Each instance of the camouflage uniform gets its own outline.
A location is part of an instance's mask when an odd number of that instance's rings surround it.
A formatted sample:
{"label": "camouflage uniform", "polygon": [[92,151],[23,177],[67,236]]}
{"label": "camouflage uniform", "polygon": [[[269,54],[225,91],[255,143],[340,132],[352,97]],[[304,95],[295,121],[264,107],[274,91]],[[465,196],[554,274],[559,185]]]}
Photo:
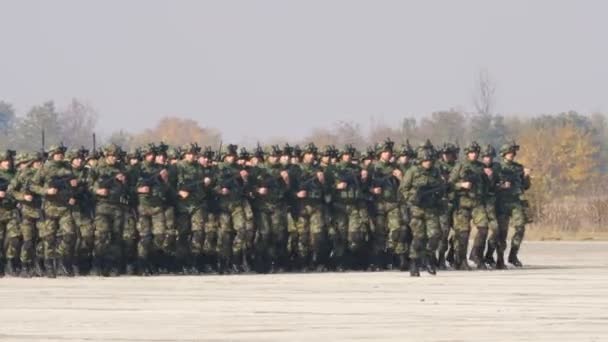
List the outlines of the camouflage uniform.
{"label": "camouflage uniform", "polygon": [[[219,206],[218,195],[215,188],[217,180],[217,175],[218,171],[217,167],[213,165],[215,154],[208,146],[203,153],[203,156],[199,158],[199,163],[202,167],[203,178],[209,178],[209,184],[204,186],[205,199],[203,205],[207,210],[203,211],[204,231],[204,240],[202,248],[203,264],[203,270],[207,273],[213,272],[217,269],[218,263],[218,245],[219,223],[219,217],[220,211]],[[194,254],[198,253],[193,249]],[[196,247],[193,243],[192,248]]]}
{"label": "camouflage uniform", "polygon": [[[453,230],[453,217],[455,206],[455,193],[448,188],[442,201],[442,207],[440,213],[441,236],[440,236],[437,254],[438,255],[437,262],[439,269],[446,269],[446,253],[450,247],[450,250],[448,259],[453,263],[453,237],[450,239],[450,234]],[[457,157],[459,153],[459,148],[452,144],[445,144],[441,153],[447,157],[441,159],[438,163],[437,166],[445,182],[448,182],[450,174],[456,164]],[[448,155],[452,156],[453,160],[449,159]]]}
{"label": "camouflage uniform", "polygon": [[8,169],[0,168],[0,191],[3,195],[0,198],[0,276],[4,273],[4,260],[6,257],[6,267],[8,275],[14,275],[16,271],[17,261],[19,257],[19,251],[21,234],[17,220],[16,202],[10,194],[9,186],[15,175],[12,169],[12,160],[14,156],[13,150],[0,153],[0,163],[4,163],[8,162]]}
{"label": "camouflage uniform", "polygon": [[[430,274],[435,274],[435,264],[436,266],[435,253],[441,232],[439,220],[441,205],[441,200],[445,191],[445,184],[438,169],[431,164],[429,169],[425,169],[422,165],[418,165],[412,168],[406,173],[402,187],[410,207],[411,220],[410,225],[413,237],[412,244],[410,248],[410,271],[412,276],[419,276],[418,268],[423,262]],[[419,161],[433,162],[435,158],[434,150],[426,150],[418,153]]]}
{"label": "camouflage uniform", "polygon": [[[76,189],[70,182],[76,179],[68,162],[63,160],[54,160],[55,154],[64,154],[66,149],[62,146],[49,149],[50,158],[44,165],[33,177],[31,189],[35,193],[43,197],[43,203],[44,221],[41,225],[39,233],[42,244],[42,252],[44,257],[47,276],[54,277],[57,264],[60,260],[59,270],[61,274],[71,275],[72,255],[76,238],[76,226],[72,214],[76,202],[70,205],[70,200],[74,200]],[[51,194],[47,192],[52,189],[57,189],[57,194]]]}
{"label": "camouflage uniform", "polygon": [[84,150],[79,150],[68,153],[67,158],[70,162],[77,158],[81,159],[83,164],[79,167],[72,166],[72,171],[78,181],[78,186],[76,187],[74,196],[78,202],[72,212],[76,226],[76,236],[74,264],[74,268],[78,274],[81,271],[86,273],[91,266],[95,237],[93,221],[94,202],[89,187],[90,178],[89,180],[90,168],[84,165],[88,151]]}
{"label": "camouflage uniform", "polygon": [[[146,193],[138,191],[138,220],[137,229],[139,237],[138,250],[139,267],[146,275],[157,271],[162,262],[163,253],[163,249],[165,245],[166,232],[165,205],[167,198],[167,185],[161,178],[160,173],[162,169],[154,160],[144,160],[138,170],[138,178],[136,184],[137,189],[144,187],[148,187],[150,192]],[[155,154],[154,147],[150,146],[147,150],[142,151],[142,154],[149,156]]]}
{"label": "camouflage uniform", "polygon": [[[95,251],[94,268],[97,274],[110,275],[118,275],[121,268],[123,245],[123,232],[125,221],[125,209],[123,202],[128,190],[128,178],[122,163],[118,160],[120,153],[120,148],[115,145],[110,145],[104,148],[105,159],[99,161],[97,167],[91,171],[91,186],[90,190],[95,196],[96,201],[95,214],[95,229],[94,240]],[[97,193],[103,190],[107,190],[107,194]],[[116,161],[109,161],[110,157],[115,157]]]}
{"label": "camouflage uniform", "polygon": [[[515,231],[512,238],[508,262],[520,268],[522,265],[517,255],[521,246],[525,231],[525,225],[527,221],[525,210],[527,203],[524,198],[524,193],[530,186],[530,178],[524,175],[524,166],[514,161],[507,160],[504,156],[509,153],[516,154],[519,147],[513,143],[501,147],[500,153],[504,157],[500,164],[501,168],[500,173],[500,181],[502,185],[498,194],[497,203],[498,223],[499,227],[497,237],[492,241],[495,245],[498,253],[497,266],[506,248],[506,241],[509,224],[513,226]],[[508,182],[509,186],[505,186]]]}
{"label": "camouflage uniform", "polygon": [[[402,204],[402,196],[399,190],[399,180],[392,174],[396,167],[394,164],[379,159],[374,165],[372,176],[372,189],[377,188],[381,189],[381,193],[375,196],[375,217],[373,217],[372,242],[373,266],[383,268],[395,256],[402,260],[405,255],[406,251],[405,236],[406,228],[403,222]],[[392,144],[391,147],[385,146],[385,150],[392,151]]]}
{"label": "camouflage uniform", "polygon": [[[18,203],[21,220],[19,226],[22,241],[21,246],[20,259],[22,267],[21,273],[23,277],[31,277],[34,269],[34,264],[36,255],[35,250],[38,238],[38,222],[41,217],[40,213],[41,207],[40,196],[33,194],[30,188],[31,180],[37,171],[31,164],[34,159],[30,156],[24,155],[17,159],[19,170],[11,183],[9,190],[10,194]],[[27,196],[33,196],[30,201],[25,200]]]}
{"label": "camouflage uniform", "polygon": [[204,261],[203,254],[205,217],[207,210],[206,193],[204,189],[204,181],[205,175],[202,166],[198,163],[197,156],[201,149],[197,145],[193,144],[182,147],[182,151],[187,155],[192,155],[192,161],[184,159],[177,163],[177,189],[179,193],[187,194],[186,198],[179,195],[176,208],[177,210],[177,238],[176,253],[178,264],[182,265],[185,273],[195,273],[203,270]]}
{"label": "camouflage uniform", "polygon": [[[486,183],[483,178],[485,176],[483,172],[483,164],[476,160],[470,160],[467,158],[455,166],[450,175],[449,181],[455,190],[456,200],[456,207],[454,215],[454,224],[455,234],[454,241],[455,265],[457,269],[462,269],[466,270],[470,269],[466,259],[467,253],[468,243],[471,227],[471,222],[479,229],[487,229],[488,223],[484,200],[487,192]],[[473,143],[465,148],[466,153],[475,153],[479,154],[480,148],[477,143]],[[461,182],[468,182],[472,184],[472,188],[468,189],[461,187]]]}

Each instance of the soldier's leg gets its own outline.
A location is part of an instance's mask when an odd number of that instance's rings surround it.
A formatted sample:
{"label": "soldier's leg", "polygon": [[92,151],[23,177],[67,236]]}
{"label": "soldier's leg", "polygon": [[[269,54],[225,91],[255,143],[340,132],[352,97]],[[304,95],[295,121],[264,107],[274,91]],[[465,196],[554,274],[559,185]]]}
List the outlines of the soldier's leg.
{"label": "soldier's leg", "polygon": [[407,263],[405,252],[410,248],[406,248],[405,241],[405,226],[402,219],[403,217],[400,206],[392,206],[387,213],[387,217],[388,241],[387,246],[389,262],[394,266],[398,263]]}
{"label": "soldier's leg", "polygon": [[123,259],[123,235],[125,220],[125,213],[122,206],[115,206],[112,214],[110,239],[108,248],[108,252],[105,257],[109,273],[112,276],[118,276],[123,267],[122,263]]}
{"label": "soldier's leg", "polygon": [[[245,231],[243,250],[244,258],[247,258],[246,263],[253,257],[254,249],[254,242],[256,233],[255,230],[255,219],[253,209],[249,201],[244,199],[242,205],[245,221],[244,223]],[[249,268],[248,264],[246,268]]]}
{"label": "soldier's leg", "polygon": [[56,268],[55,261],[57,257],[57,234],[59,227],[58,218],[49,216],[46,212],[46,219],[42,225],[40,234],[42,247],[41,250],[44,260],[45,276],[52,278],[56,277]]}
{"label": "soldier's leg", "polygon": [[288,236],[286,248],[288,257],[286,261],[286,265],[290,268],[297,267],[296,262],[293,262],[298,259],[298,239],[299,241],[298,232],[298,225],[299,217],[295,216],[294,217],[291,213],[287,213],[287,232]]}
{"label": "soldier's leg", "polygon": [[165,258],[166,254],[167,246],[166,240],[168,235],[165,217],[165,209],[160,207],[158,208],[154,208],[151,212],[153,242],[152,259],[153,264],[156,271],[161,274],[165,274],[169,272]]}
{"label": "soldier's leg", "polygon": [[103,274],[105,269],[104,265],[109,249],[111,239],[112,221],[112,217],[111,208],[104,206],[98,206],[96,212],[94,238],[94,255],[91,273],[98,276]]}
{"label": "soldier's leg", "polygon": [[382,203],[378,203],[378,208],[374,220],[371,233],[371,254],[370,267],[373,272],[385,267],[386,238],[387,234],[387,214]]}
{"label": "soldier's leg", "polygon": [[446,254],[449,245],[448,240],[450,232],[450,224],[449,215],[447,207],[441,211],[439,218],[440,226],[441,230],[438,244],[437,257],[437,265],[439,269],[446,269]]}
{"label": "soldier's leg", "polygon": [[512,208],[511,212],[510,221],[514,228],[514,233],[512,237],[511,244],[508,261],[512,264],[517,267],[521,267],[523,266],[521,262],[518,257],[518,253],[521,247],[525,232],[526,216],[524,209],[519,203],[515,203]]}
{"label": "soldier's leg", "polygon": [[58,238],[57,253],[61,261],[60,266],[61,266],[58,270],[58,274],[69,276],[73,276],[72,268],[73,262],[74,250],[76,239],[76,226],[71,212],[67,211],[59,218],[59,227],[57,237]]}
{"label": "soldier's leg", "polygon": [[486,207],[486,211],[488,218],[488,230],[487,249],[484,257],[484,250],[481,251],[481,257],[484,261],[487,264],[491,267],[495,267],[496,265],[493,255],[497,248],[498,242],[499,229],[498,220],[496,212],[496,208],[495,204],[487,204]]}
{"label": "soldier's leg", "polygon": [[22,277],[29,277],[33,276],[35,249],[36,219],[27,217],[23,217],[22,221],[20,225],[20,229],[22,238],[22,243],[21,247],[20,258],[22,266],[21,273]]}
{"label": "soldier's leg", "polygon": [[232,259],[233,245],[234,240],[235,232],[232,225],[232,218],[231,213],[226,211],[222,211],[219,215],[219,226],[217,244],[218,244],[219,270],[220,274],[223,274],[225,272],[230,272]]}
{"label": "soldier's leg", "polygon": [[159,255],[159,262],[162,270],[171,273],[175,272],[179,268],[175,261],[176,255],[176,242],[177,238],[176,213],[174,206],[169,206],[164,209],[165,225],[165,236]]}
{"label": "soldier's leg", "polygon": [[203,250],[204,254],[204,260],[200,261],[205,263],[198,266],[203,268],[206,273],[211,273],[217,270],[218,262],[218,241],[219,219],[216,213],[209,212],[205,214],[204,229],[205,229],[204,238]]}
{"label": "soldier's leg", "polygon": [[93,220],[86,213],[76,212],[74,218],[77,229],[77,239],[75,251],[74,266],[75,272],[78,276],[79,273],[86,274],[90,271],[93,255],[95,237]]}
{"label": "soldier's leg", "polygon": [[18,273],[19,256],[21,245],[22,238],[21,237],[21,231],[18,223],[16,217],[9,220],[6,224],[5,250],[6,256],[6,261],[5,274],[12,276],[16,276]]}
{"label": "soldier's leg", "polygon": [[471,209],[465,208],[460,208],[454,212],[454,264],[457,269],[468,270],[470,269],[466,260],[467,249],[470,231],[470,225],[472,217]]}
{"label": "soldier's leg", "polygon": [[[196,211],[192,211],[192,214],[184,208],[179,210],[177,213],[176,220],[177,234],[175,250],[176,262],[177,265],[181,265],[181,271],[185,274],[189,274],[193,272],[194,265],[191,252],[191,245],[196,248],[193,244],[192,224],[194,217]],[[197,242],[202,243],[202,236],[200,229],[198,234],[200,236]]]}
{"label": "soldier's leg", "polygon": [[472,221],[473,225],[477,228],[477,232],[471,252],[472,260],[475,262],[479,269],[486,269],[485,263],[483,261],[483,252],[485,248],[488,232],[489,223],[487,214],[486,207],[482,205],[473,208],[472,213]]}
{"label": "soldier's leg", "polygon": [[310,232],[310,242],[311,262],[311,266],[316,267],[318,271],[325,271],[326,254],[325,251],[327,231],[326,220],[326,214],[322,205],[316,205],[311,207],[309,226]]}
{"label": "soldier's leg", "polygon": [[333,211],[333,216],[329,225],[328,236],[332,246],[332,258],[333,266],[339,271],[343,271],[347,264],[345,260],[347,238],[350,214],[354,209],[352,206],[341,204],[334,204]]}
{"label": "soldier's leg", "polygon": [[427,263],[426,262],[427,271],[432,274],[435,274],[436,270],[435,269],[437,262],[436,257],[436,253],[441,235],[442,234],[441,227],[439,219],[439,212],[432,209],[427,211],[425,215],[425,225],[426,245],[426,249],[425,251]]}
{"label": "soldier's leg", "polygon": [[248,225],[244,207],[241,205],[235,205],[230,212],[232,225],[236,235],[233,241],[233,267],[234,272],[249,272],[250,270],[247,253],[249,234],[247,225]]}
{"label": "soldier's leg", "polygon": [[410,227],[412,234],[412,242],[410,246],[410,263],[409,267],[411,276],[419,276],[419,267],[424,256],[425,250],[426,233],[425,228],[425,213],[423,209],[415,207],[410,208],[411,219],[410,220]]}
{"label": "soldier's leg", "polygon": [[270,213],[271,229],[271,241],[272,245],[271,252],[271,266],[276,268],[275,271],[281,271],[288,265],[287,242],[287,214],[285,213],[285,209],[278,207]]}
{"label": "soldier's leg", "polygon": [[256,214],[255,221],[256,231],[256,235],[254,244],[255,248],[255,271],[261,273],[269,272],[275,253],[273,242],[272,230],[271,213],[266,210],[259,210]]}
{"label": "soldier's leg", "polygon": [[346,242],[348,259],[346,262],[346,267],[350,269],[359,269],[361,265],[361,255],[362,249],[365,243],[364,238],[364,229],[366,229],[364,225],[364,220],[368,219],[366,213],[362,215],[362,210],[360,206],[354,205],[347,209],[348,217],[348,223],[346,236],[347,244]]}
{"label": "soldier's leg", "polygon": [[296,222],[295,222],[297,230],[297,249],[298,267],[302,268],[304,271],[308,270],[308,264],[310,256],[310,219],[308,207],[304,207],[298,218]]}
{"label": "soldier's leg", "polygon": [[128,275],[135,275],[137,271],[137,222],[135,214],[131,209],[126,206],[123,208],[125,215],[125,220],[122,239],[122,249],[123,261],[126,265],[125,272]]}
{"label": "soldier's leg", "polygon": [[150,215],[150,210],[146,207],[140,206],[138,210],[139,216],[137,224],[137,229],[139,238],[138,245],[138,271],[145,275],[149,275],[153,273],[152,257],[153,253],[154,245],[152,230],[152,218]]}

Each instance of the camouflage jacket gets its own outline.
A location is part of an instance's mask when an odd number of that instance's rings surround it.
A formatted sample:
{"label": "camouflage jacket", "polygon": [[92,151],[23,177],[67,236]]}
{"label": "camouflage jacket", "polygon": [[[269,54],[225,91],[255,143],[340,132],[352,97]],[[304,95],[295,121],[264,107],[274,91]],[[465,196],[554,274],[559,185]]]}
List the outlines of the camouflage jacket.
{"label": "camouflage jacket", "polygon": [[[76,177],[72,171],[71,165],[66,161],[59,161],[49,160],[37,171],[32,180],[32,184],[31,188],[33,192],[41,196],[45,202],[54,207],[71,207],[68,202],[68,201],[76,195],[76,188],[72,187],[70,183],[71,180],[76,179]],[[46,191],[52,188],[59,190],[55,195],[48,195]]]}
{"label": "camouflage jacket", "polygon": [[[100,162],[90,173],[90,190],[95,196],[97,203],[111,204],[115,205],[122,204],[126,204],[126,200],[129,190],[129,178],[122,164],[117,162],[115,164],[111,165],[105,162]],[[108,190],[108,195],[104,196],[98,195],[96,191],[102,189]],[[120,174],[125,175],[125,182],[121,182],[116,178]]]}
{"label": "camouflage jacket", "polygon": [[[9,186],[9,191],[11,195],[19,204],[21,214],[25,217],[33,219],[39,219],[40,215],[39,211],[41,207],[41,199],[39,195],[35,194],[31,191],[31,181],[37,171],[34,167],[28,167],[19,170]],[[25,201],[25,195],[30,195],[33,197],[32,201]]]}
{"label": "camouflage jacket", "polygon": [[402,193],[408,204],[418,207],[425,208],[439,208],[446,189],[446,184],[441,175],[440,169],[434,166],[429,169],[426,169],[418,165],[409,169],[404,176],[402,187]]}

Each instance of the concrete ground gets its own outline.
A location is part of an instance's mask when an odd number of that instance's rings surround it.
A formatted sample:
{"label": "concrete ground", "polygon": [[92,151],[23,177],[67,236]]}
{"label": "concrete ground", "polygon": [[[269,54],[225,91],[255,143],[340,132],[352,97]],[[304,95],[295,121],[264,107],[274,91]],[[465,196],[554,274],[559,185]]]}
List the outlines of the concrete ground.
{"label": "concrete ground", "polygon": [[166,277],[145,278],[129,277],[114,278],[34,279],[0,278],[0,341],[78,341],[82,340],[155,341],[332,341],[346,340],[397,341],[608,341],[608,242],[526,242],[520,258],[527,266],[522,270],[461,272],[445,271],[434,277],[425,274],[420,278],[410,278],[407,273],[393,272],[371,273],[347,273]]}

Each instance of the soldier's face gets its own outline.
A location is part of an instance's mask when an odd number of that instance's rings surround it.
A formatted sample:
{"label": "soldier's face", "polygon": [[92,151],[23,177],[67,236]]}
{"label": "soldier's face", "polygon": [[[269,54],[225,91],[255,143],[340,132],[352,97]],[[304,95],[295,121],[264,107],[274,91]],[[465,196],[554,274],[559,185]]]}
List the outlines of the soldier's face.
{"label": "soldier's face", "polygon": [[163,164],[163,166],[166,162],[166,158],[165,155],[161,154],[159,155],[157,155],[155,159],[157,164]]}
{"label": "soldier's face", "polygon": [[138,164],[139,160],[135,158],[133,158],[129,160],[130,165],[133,165],[131,166]]}
{"label": "soldier's face", "polygon": [[304,162],[308,164],[313,162],[314,160],[314,154],[310,153],[306,153],[304,156]]}
{"label": "soldier's face", "polygon": [[53,160],[56,161],[63,161],[64,157],[64,155],[60,153],[57,153],[53,155]]}
{"label": "soldier's face", "polygon": [[155,160],[155,155],[153,154],[148,154],[145,156],[145,160],[148,162],[151,162]]}
{"label": "soldier's face", "polygon": [[351,159],[352,159],[350,154],[343,154],[342,157],[342,161],[347,163],[351,161]]}
{"label": "soldier's face", "polygon": [[268,159],[267,159],[270,164],[276,164],[278,160],[279,159],[275,156],[269,156]]}
{"label": "soldier's face", "polygon": [[40,161],[36,161],[33,163],[33,167],[36,169],[38,169],[42,167],[43,163]]}
{"label": "soldier's face", "polygon": [[493,160],[494,159],[490,156],[484,156],[482,160],[483,163],[488,166],[492,164]]}
{"label": "soldier's face", "polygon": [[467,158],[472,161],[477,160],[478,158],[478,153],[476,152],[471,152],[467,153]]}
{"label": "soldier's face", "polygon": [[230,164],[234,163],[235,159],[236,158],[232,155],[227,155],[224,160],[225,162]]}
{"label": "soldier's face", "polygon": [[113,155],[109,155],[107,156],[106,157],[106,162],[110,165],[114,165],[116,163],[117,159],[117,157]]}
{"label": "soldier's face", "polygon": [[426,160],[421,162],[421,166],[425,169],[430,169],[432,167],[433,163],[433,161],[431,160]]}
{"label": "soldier's face", "polygon": [[91,167],[95,167],[97,164],[97,159],[91,159],[87,162]]}
{"label": "soldier's face", "polygon": [[505,155],[505,159],[509,161],[513,161],[515,158],[515,153],[510,152],[506,154]]}
{"label": "soldier's face", "polygon": [[8,160],[4,160],[0,162],[0,167],[5,170],[10,168],[10,161]]}
{"label": "soldier's face", "polygon": [[186,161],[191,162],[193,161],[195,156],[193,155],[195,154],[190,153],[186,153],[184,157]]}
{"label": "soldier's face", "polygon": [[400,156],[398,160],[399,163],[402,164],[407,164],[409,162],[409,158],[406,156]]}
{"label": "soldier's face", "polygon": [[388,151],[383,151],[381,154],[381,159],[386,162],[390,160],[391,158],[391,153]]}
{"label": "soldier's face", "polygon": [[78,158],[76,158],[72,160],[72,166],[78,168],[82,166],[82,159]]}
{"label": "soldier's face", "polygon": [[452,153],[446,153],[442,155],[443,160],[447,162],[452,162],[456,160],[456,158],[454,154]]}

